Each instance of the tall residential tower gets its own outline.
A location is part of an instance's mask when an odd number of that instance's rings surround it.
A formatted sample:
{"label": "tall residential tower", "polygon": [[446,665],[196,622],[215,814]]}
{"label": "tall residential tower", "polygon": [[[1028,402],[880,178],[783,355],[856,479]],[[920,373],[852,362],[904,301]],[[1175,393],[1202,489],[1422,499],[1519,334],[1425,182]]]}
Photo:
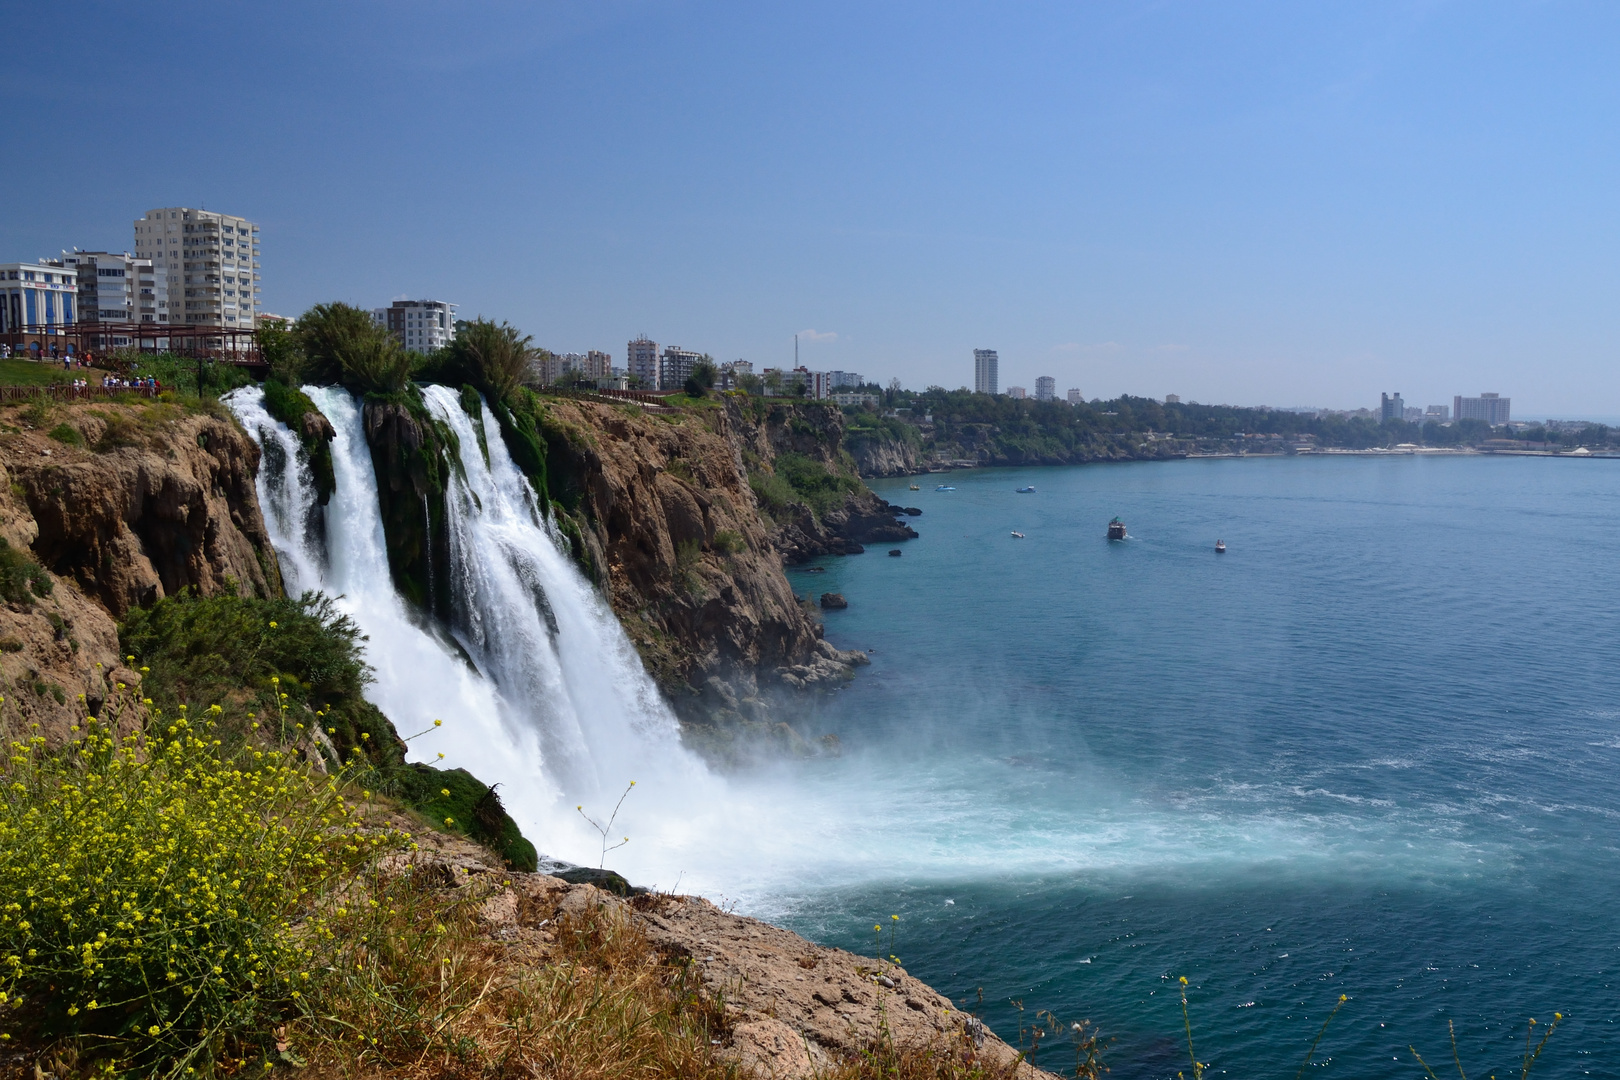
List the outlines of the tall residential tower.
{"label": "tall residential tower", "polygon": [[135,257],[149,260],[168,293],[169,324],[212,326],[234,329],[254,329],[259,305],[259,227],[242,217],[183,207],[153,209],[134,222]]}
{"label": "tall residential tower", "polygon": [[999,393],[998,365],[998,353],[992,349],[974,349],[975,377],[975,392],[993,395]]}

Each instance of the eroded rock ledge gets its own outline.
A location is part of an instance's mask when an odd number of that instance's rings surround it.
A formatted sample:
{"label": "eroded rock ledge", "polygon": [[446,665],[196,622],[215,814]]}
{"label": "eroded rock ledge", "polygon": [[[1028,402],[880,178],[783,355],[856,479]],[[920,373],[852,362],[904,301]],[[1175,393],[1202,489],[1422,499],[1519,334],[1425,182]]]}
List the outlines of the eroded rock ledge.
{"label": "eroded rock ledge", "polygon": [[545,874],[514,874],[493,868],[480,850],[450,837],[422,837],[423,851],[408,858],[448,887],[473,891],[490,937],[504,946],[510,964],[546,963],[554,937],[548,928],[561,917],[589,915],[634,924],[670,963],[693,966],[707,992],[724,997],[728,1027],[725,1052],[753,1075],[781,1080],[805,1080],[828,1072],[829,1067],[872,1046],[886,1025],[889,1037],[899,1046],[953,1045],[972,1049],[993,1073],[1015,1067],[1022,1080],[1044,1080],[1051,1075],[1019,1061],[1019,1054],[973,1015],[956,1010],[949,1000],[895,964],[815,945],[790,931],[725,911],[703,898],[651,893],[625,899],[587,884],[571,884]]}

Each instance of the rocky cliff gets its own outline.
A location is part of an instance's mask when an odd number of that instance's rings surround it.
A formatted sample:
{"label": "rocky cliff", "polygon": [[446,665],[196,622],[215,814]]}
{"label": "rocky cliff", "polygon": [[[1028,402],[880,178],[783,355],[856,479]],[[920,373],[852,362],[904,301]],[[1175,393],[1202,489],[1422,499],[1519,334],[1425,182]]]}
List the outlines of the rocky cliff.
{"label": "rocky cliff", "polygon": [[82,716],[86,704],[94,713],[112,683],[139,681],[119,658],[116,619],[134,607],[190,587],[205,595],[231,589],[255,596],[280,595],[280,579],[253,487],[259,451],[226,414],[158,402],[132,404],[14,405],[0,412],[0,526],[14,564],[30,559],[46,571],[37,588],[0,602],[0,675],[8,702],[25,719],[56,735]]}
{"label": "rocky cliff", "polygon": [[891,543],[917,537],[918,532],[896,517],[905,512],[874,494],[860,482],[856,461],[844,447],[845,427],[843,412],[834,405],[736,396],[726,399],[725,408],[730,435],[762,513],[772,525],[771,542],[787,564],[801,563],[822,555],[861,554],[866,544]]}
{"label": "rocky cliff", "polygon": [[793,510],[782,524],[761,515],[749,470],[768,470],[785,441],[775,425],[728,402],[654,414],[629,406],[550,397],[538,406],[546,447],[546,478],[552,502],[581,562],[597,579],[649,668],[671,699],[697,745],[724,757],[738,752],[739,734],[764,736],[804,752],[803,734],[784,726],[772,704],[785,691],[817,690],[840,685],[866,657],[836,649],[822,638],[818,618],[795,597],[782,571],[782,550],[859,546],[844,535],[870,536],[875,518],[891,529],[895,521],[878,510],[876,496],[852,497],[820,521],[806,506]]}

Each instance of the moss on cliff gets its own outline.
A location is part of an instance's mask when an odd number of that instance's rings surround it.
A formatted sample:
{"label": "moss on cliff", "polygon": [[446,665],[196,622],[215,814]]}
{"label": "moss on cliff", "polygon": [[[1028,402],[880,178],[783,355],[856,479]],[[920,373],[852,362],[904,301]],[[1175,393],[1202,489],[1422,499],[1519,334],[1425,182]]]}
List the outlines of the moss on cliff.
{"label": "moss on cliff", "polygon": [[430,415],[418,387],[412,385],[397,394],[367,395],[364,404],[364,425],[378,483],[379,502],[388,550],[390,570],[397,589],[406,600],[421,609],[443,617],[450,613],[448,573],[449,553],[445,501],[452,469],[459,468],[459,442],[453,430]]}
{"label": "moss on cliff", "polygon": [[500,427],[503,440],[515,464],[529,480],[543,509],[552,501],[548,471],[548,458],[544,428],[545,407],[533,392],[525,388],[519,388],[503,400],[489,399],[490,410]]}
{"label": "moss on cliff", "polygon": [[308,460],[320,505],[326,505],[336,486],[331,446],[335,433],[330,423],[313,401],[298,388],[273,377],[263,383],[264,403],[268,413],[298,435]]}

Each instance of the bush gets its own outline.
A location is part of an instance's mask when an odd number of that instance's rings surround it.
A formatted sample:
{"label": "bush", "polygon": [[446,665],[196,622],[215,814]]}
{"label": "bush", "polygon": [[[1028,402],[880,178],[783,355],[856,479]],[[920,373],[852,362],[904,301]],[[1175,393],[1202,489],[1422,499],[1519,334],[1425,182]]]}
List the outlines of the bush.
{"label": "bush", "polygon": [[820,462],[803,454],[788,452],[777,456],[774,463],[776,476],[785,481],[796,499],[806,504],[818,519],[845,502],[849,495],[858,493],[862,486],[858,479],[833,472]]}
{"label": "bush", "polygon": [[[261,599],[227,594],[203,598],[188,590],[130,612],[120,627],[121,646],[143,668],[145,692],[161,708],[171,713],[182,707],[222,706],[224,724],[237,731],[247,729],[254,717],[278,716],[282,692],[296,722],[306,709],[318,715],[341,756],[361,748],[375,765],[394,765],[403,760],[403,750],[386,718],[362,696],[372,675],[362,656],[362,636],[357,625],[325,596],[309,592],[298,598]],[[278,736],[296,737],[296,728]]]}
{"label": "bush", "polygon": [[244,748],[227,756],[209,718],[163,720],[157,713],[146,733],[117,738],[115,725],[90,720],[61,756],[46,756],[43,737],[12,743],[0,813],[0,969],[9,1009],[3,1022],[40,1040],[78,1036],[116,1067],[179,1072],[193,1060],[205,1066],[254,1035],[262,1035],[293,1011],[338,944],[329,923],[344,911],[314,902],[356,873],[370,853],[403,844],[400,834],[367,831],[335,779],[315,777],[279,752]]}
{"label": "bush", "polygon": [[299,318],[289,350],[295,347],[303,356],[303,362],[294,365],[302,377],[320,383],[342,383],[368,393],[391,394],[402,392],[410,380],[414,357],[384,328],[377,325],[368,312],[343,303],[316,304]]}
{"label": "bush", "polygon": [[53,428],[48,434],[50,438],[68,445],[77,446],[84,446],[84,440],[78,429],[67,423],[62,423]]}
{"label": "bush", "polygon": [[462,834],[494,851],[513,869],[534,870],[538,856],[490,788],[462,770],[443,771],[404,762],[405,746],[386,716],[362,695],[373,675],[362,654],[364,639],[357,626],[324,595],[308,593],[298,599],[262,599],[225,595],[203,598],[186,591],[130,613],[119,629],[122,647],[143,670],[143,691],[169,714],[186,707],[219,706],[221,731],[229,740],[251,731],[254,720],[273,720],[275,736],[288,743],[303,740],[305,727],[318,723],[343,762],[361,753],[359,780],[402,801],[440,830]]}
{"label": "bush", "polygon": [[506,323],[480,318],[458,325],[454,340],[429,360],[433,378],[451,384],[469,382],[491,398],[491,402],[502,402],[509,398],[527,375],[537,352],[530,336],[521,335],[518,329]]}
{"label": "bush", "polygon": [[35,597],[45,597],[51,593],[54,583],[49,574],[23,550],[12,547],[5,538],[0,537],[0,599],[24,605],[30,605]]}

